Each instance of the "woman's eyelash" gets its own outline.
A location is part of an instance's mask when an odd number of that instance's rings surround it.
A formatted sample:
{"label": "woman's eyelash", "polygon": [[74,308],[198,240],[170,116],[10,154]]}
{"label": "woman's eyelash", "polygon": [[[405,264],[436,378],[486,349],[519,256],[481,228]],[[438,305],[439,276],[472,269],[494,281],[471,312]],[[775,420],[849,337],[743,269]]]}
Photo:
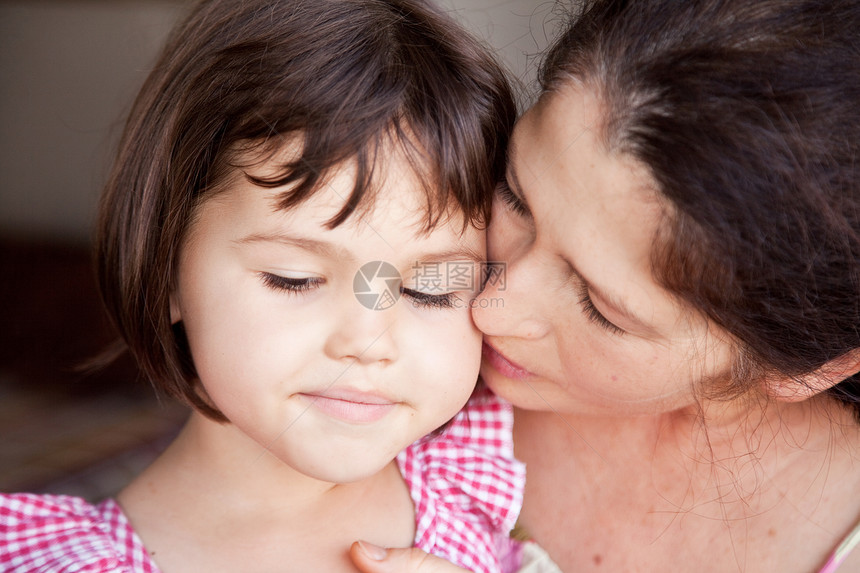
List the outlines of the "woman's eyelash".
{"label": "woman's eyelash", "polygon": [[447,293],[440,295],[433,295],[405,288],[401,288],[401,294],[412,299],[415,305],[428,308],[432,308],[445,309],[454,307],[454,293]]}
{"label": "woman's eyelash", "polygon": [[507,182],[503,180],[498,183],[497,191],[503,202],[519,216],[526,216],[529,212],[528,210],[522,201],[511,189]]}
{"label": "woman's eyelash", "polygon": [[318,277],[294,278],[284,277],[270,273],[262,272],[260,275],[265,285],[277,291],[295,292],[297,293],[309,291],[319,287],[325,280]]}
{"label": "woman's eyelash", "polygon": [[603,328],[614,334],[623,335],[625,331],[606,319],[594,305],[588,292],[587,286],[583,283],[580,287],[579,302],[583,309],[583,311],[588,319]]}

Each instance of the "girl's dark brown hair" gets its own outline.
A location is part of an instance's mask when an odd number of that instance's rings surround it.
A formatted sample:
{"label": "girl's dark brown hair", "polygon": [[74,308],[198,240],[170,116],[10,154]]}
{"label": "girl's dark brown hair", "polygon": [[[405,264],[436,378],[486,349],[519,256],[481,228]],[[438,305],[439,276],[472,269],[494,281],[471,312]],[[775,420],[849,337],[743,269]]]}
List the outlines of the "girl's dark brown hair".
{"label": "girl's dark brown hair", "polygon": [[[604,106],[602,133],[608,151],[628,154],[649,168],[669,206],[653,257],[654,274],[661,284],[732,334],[740,343],[733,390],[741,392],[767,372],[795,378],[815,371],[826,363],[860,347],[860,39],[860,2],[853,0],[601,0],[588,2],[545,59],[541,74],[545,97],[574,80],[597,92]],[[853,406],[860,417],[860,376],[854,375],[829,390],[834,397]]]}
{"label": "girl's dark brown hair", "polygon": [[397,143],[422,176],[427,199],[427,230],[437,224],[451,206],[465,214],[465,224],[487,224],[493,190],[504,169],[505,151],[517,110],[504,75],[488,51],[445,14],[421,0],[210,0],[200,2],[174,31],[133,106],[100,207],[96,252],[101,292],[111,318],[145,375],[158,387],[219,421],[225,418],[195,391],[195,375],[180,326],[170,325],[169,300],[179,249],[196,207],[235,169],[236,150],[254,146],[263,154],[277,152],[288,140],[300,142],[300,155],[283,166],[281,177],[253,181],[263,187],[291,186],[282,196],[280,206],[287,209],[310,197],[322,184],[328,171],[344,161],[355,161],[358,175],[351,195],[328,225],[335,227],[373,201],[372,177],[378,151]]}

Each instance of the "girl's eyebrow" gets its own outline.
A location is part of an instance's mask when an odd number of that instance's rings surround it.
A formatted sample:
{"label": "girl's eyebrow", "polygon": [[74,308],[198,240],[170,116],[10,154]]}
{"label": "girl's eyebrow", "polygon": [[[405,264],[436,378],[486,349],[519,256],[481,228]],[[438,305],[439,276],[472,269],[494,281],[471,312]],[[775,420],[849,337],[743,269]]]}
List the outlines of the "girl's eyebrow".
{"label": "girl's eyebrow", "polygon": [[416,264],[421,265],[443,262],[468,261],[483,265],[486,261],[486,256],[465,245],[460,245],[458,247],[437,252],[424,254],[416,259]]}
{"label": "girl's eyebrow", "polygon": [[238,244],[269,243],[278,243],[302,249],[324,257],[339,260],[355,260],[354,255],[348,250],[325,241],[303,237],[296,237],[280,233],[255,233],[234,241]]}
{"label": "girl's eyebrow", "polygon": [[[238,244],[271,243],[276,243],[299,248],[329,259],[355,261],[356,257],[352,252],[330,242],[302,237],[296,237],[281,233],[255,233],[234,241]],[[471,248],[466,245],[459,245],[456,247],[436,252],[426,253],[416,257],[415,264],[424,265],[441,262],[468,261],[483,265],[486,261],[486,256]]]}

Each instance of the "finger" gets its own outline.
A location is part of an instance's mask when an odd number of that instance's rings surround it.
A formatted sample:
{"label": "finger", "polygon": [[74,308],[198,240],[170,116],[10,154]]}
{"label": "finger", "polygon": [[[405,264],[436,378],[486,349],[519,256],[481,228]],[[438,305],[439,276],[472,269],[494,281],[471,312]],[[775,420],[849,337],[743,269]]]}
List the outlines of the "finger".
{"label": "finger", "polygon": [[466,570],[460,568],[441,558],[430,555],[418,548],[403,548],[387,549],[362,541],[354,543],[350,549],[350,555],[357,568],[363,573],[461,573]]}

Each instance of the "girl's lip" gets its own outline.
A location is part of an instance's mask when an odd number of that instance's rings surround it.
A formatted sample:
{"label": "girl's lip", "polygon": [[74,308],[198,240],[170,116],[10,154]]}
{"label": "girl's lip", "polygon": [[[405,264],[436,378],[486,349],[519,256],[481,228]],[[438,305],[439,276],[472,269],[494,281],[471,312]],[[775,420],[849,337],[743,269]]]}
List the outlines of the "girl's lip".
{"label": "girl's lip", "polygon": [[377,394],[346,388],[331,388],[318,392],[301,393],[300,395],[309,400],[314,407],[333,418],[350,423],[366,424],[378,421],[395,408],[397,402]]}
{"label": "girl's lip", "polygon": [[524,379],[533,375],[532,373],[521,366],[509,360],[486,342],[483,342],[482,353],[484,358],[493,368],[506,377],[517,379]]}

